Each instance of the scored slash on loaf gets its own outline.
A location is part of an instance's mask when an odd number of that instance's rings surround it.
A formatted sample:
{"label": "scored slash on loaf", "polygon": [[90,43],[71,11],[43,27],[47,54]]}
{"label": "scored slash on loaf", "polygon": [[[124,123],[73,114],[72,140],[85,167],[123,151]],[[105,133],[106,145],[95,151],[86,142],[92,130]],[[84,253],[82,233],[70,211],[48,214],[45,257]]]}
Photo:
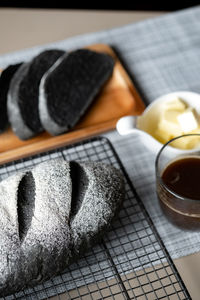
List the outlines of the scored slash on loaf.
{"label": "scored slash on loaf", "polygon": [[9,122],[14,133],[22,140],[27,140],[45,130],[52,135],[57,135],[68,131],[74,127],[85,113],[102,89],[112,74],[115,62],[110,55],[87,49],[79,49],[67,53],[62,50],[53,49],[41,52],[31,60],[23,63],[13,75],[10,81],[7,98],[7,110]]}
{"label": "scored slash on loaf", "polygon": [[62,271],[96,242],[110,225],[124,198],[124,178],[120,171],[110,165],[96,162],[88,162],[68,161],[59,158],[41,163],[26,171],[15,174],[0,182],[0,298],[25,288],[34,286],[56,275]]}

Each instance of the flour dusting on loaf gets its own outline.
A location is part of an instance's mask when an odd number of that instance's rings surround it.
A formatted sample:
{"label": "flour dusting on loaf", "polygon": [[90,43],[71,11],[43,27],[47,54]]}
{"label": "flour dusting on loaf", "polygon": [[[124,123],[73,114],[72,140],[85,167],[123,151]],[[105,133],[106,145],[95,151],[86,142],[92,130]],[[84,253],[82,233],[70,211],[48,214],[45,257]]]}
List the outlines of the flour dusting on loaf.
{"label": "flour dusting on loaf", "polygon": [[0,182],[0,296],[2,297],[40,283],[61,272],[84,251],[91,247],[101,236],[104,231],[108,228],[124,197],[124,181],[121,172],[112,166],[94,162],[68,162],[61,158],[44,162],[26,171],[18,173]]}

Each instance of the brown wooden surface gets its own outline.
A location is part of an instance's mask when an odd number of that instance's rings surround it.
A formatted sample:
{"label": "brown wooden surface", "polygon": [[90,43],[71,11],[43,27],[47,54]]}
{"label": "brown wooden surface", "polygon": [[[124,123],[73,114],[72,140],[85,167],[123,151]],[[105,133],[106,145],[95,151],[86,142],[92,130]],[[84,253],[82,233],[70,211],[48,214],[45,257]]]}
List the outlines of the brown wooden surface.
{"label": "brown wooden surface", "polygon": [[115,60],[115,66],[112,76],[93,103],[85,115],[74,128],[73,130],[67,133],[54,137],[45,132],[33,138],[26,141],[22,141],[14,134],[10,127],[7,131],[0,135],[0,163],[1,163],[16,159],[47,150],[75,142],[107,131],[115,128],[116,123],[119,118],[127,114],[140,115],[143,111],[145,107],[143,102],[122,64],[114,52],[109,46],[103,44],[89,45],[87,48],[98,51],[107,53],[113,56]]}

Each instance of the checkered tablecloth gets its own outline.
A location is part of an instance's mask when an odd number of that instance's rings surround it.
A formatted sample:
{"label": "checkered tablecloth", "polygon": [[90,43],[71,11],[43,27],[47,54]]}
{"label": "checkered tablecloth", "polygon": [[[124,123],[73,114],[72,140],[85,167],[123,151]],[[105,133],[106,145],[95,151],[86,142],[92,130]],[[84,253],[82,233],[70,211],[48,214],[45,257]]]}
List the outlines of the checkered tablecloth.
{"label": "checkered tablecloth", "polygon": [[[169,92],[180,90],[188,90],[196,92],[200,92],[200,6],[167,14],[163,16],[128,25],[99,32],[73,37],[68,39],[45,45],[41,45],[13,53],[10,53],[0,56],[0,68],[3,68],[12,63],[28,60],[41,51],[48,48],[59,48],[67,50],[72,50],[93,43],[105,43],[115,48],[143,98],[146,104],[152,102],[156,97]],[[106,134],[116,149],[124,165],[126,170],[143,201],[145,206],[153,221],[164,243],[172,258],[176,258],[190,254],[200,250],[200,233],[185,232],[176,228],[169,223],[162,214],[158,205],[155,193],[155,188],[154,165],[155,155],[145,148],[137,136],[120,137],[115,130]]]}

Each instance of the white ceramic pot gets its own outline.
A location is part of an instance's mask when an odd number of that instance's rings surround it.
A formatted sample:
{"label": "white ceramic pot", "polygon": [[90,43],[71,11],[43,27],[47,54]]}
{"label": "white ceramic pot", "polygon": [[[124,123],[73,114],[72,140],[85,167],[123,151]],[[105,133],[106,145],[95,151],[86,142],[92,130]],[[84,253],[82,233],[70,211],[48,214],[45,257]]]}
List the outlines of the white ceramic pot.
{"label": "white ceramic pot", "polygon": [[116,125],[116,128],[120,135],[135,134],[140,135],[142,141],[146,147],[153,151],[157,153],[163,145],[150,134],[155,131],[158,122],[162,107],[163,103],[167,101],[172,100],[176,97],[178,97],[185,101],[188,105],[196,109],[197,113],[200,114],[200,94],[188,91],[178,91],[176,92],[170,93],[162,96],[154,100],[151,104],[147,106],[142,115],[138,116],[126,116],[119,119]]}

